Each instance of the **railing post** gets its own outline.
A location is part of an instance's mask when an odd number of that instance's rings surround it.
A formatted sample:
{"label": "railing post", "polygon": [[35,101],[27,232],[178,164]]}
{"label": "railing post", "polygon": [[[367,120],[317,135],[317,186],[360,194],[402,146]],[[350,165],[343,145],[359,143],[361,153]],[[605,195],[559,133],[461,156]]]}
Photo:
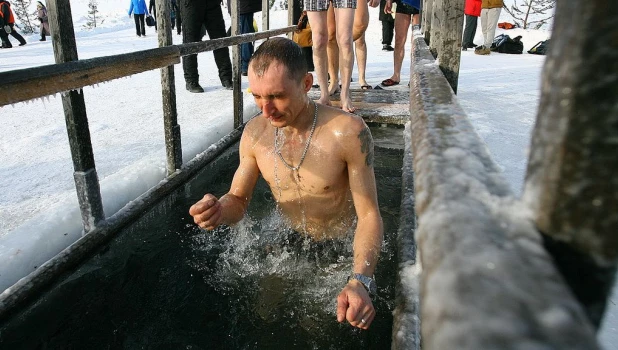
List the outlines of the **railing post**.
{"label": "railing post", "polygon": [[433,3],[431,17],[431,30],[430,37],[429,48],[433,56],[437,58],[438,52],[440,48],[442,40],[442,24],[444,17],[443,4],[444,0],[433,0]]}
{"label": "railing post", "polygon": [[[244,109],[243,102],[243,92],[241,86],[241,75],[240,68],[241,64],[240,47],[241,43],[232,47],[233,77],[233,100],[234,122],[234,128],[236,128],[243,124],[243,113]],[[230,7],[231,19],[231,36],[236,36],[240,34],[239,9],[239,1],[230,1],[231,9]]]}
{"label": "railing post", "polygon": [[[618,48],[608,43],[618,43],[618,29],[615,25],[618,9],[603,0],[580,1],[576,0],[557,1],[551,46],[543,70],[542,89],[536,125],[533,132],[523,198],[531,210],[537,228],[543,233],[546,247],[552,255],[557,266],[578,299],[583,305],[592,323],[599,327],[613,283],[618,262],[618,158],[618,67],[617,62]],[[571,21],[573,13],[578,13],[578,21]]]}
{"label": "railing post", "polygon": [[433,4],[434,0],[423,0],[423,3],[421,13],[422,17],[421,28],[424,35],[425,41],[428,46],[430,44],[431,36],[430,31],[431,33],[431,21],[433,14]]}
{"label": "railing post", "polygon": [[[169,175],[182,167],[182,157],[181,134],[180,127],[177,122],[177,112],[174,65],[161,68],[162,103],[163,107],[164,127],[167,161],[167,174]],[[170,10],[171,2],[166,0],[156,0],[156,6],[158,34],[158,41],[159,47],[169,46],[173,44],[171,28],[171,23]]]}
{"label": "railing post", "polygon": [[[92,230],[98,222],[105,219],[93,153],[83,92],[72,90],[61,95],[74,169],[74,179],[85,233]],[[49,18],[55,59],[56,63],[61,63],[78,60],[71,9],[69,0],[48,0]]]}
{"label": "railing post", "polygon": [[440,31],[441,35],[440,43],[436,43],[438,48],[438,53],[437,57],[439,62],[439,66],[454,92],[457,93],[458,77],[460,64],[462,36],[464,17],[464,0],[438,0],[443,2],[443,17],[442,26]]}
{"label": "railing post", "polygon": [[270,21],[269,10],[270,10],[269,5],[269,0],[262,0],[262,31],[268,30],[270,25]]}

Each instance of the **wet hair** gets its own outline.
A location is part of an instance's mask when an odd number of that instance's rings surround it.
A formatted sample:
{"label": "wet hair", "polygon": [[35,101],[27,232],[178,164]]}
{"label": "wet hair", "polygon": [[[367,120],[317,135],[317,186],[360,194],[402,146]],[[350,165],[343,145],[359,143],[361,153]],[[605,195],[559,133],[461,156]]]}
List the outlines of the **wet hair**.
{"label": "wet hair", "polygon": [[268,40],[261,44],[252,56],[249,63],[252,67],[255,74],[259,77],[263,76],[273,61],[277,61],[287,68],[290,78],[299,82],[305,77],[308,72],[308,66],[301,47],[291,40],[281,37],[276,37]]}

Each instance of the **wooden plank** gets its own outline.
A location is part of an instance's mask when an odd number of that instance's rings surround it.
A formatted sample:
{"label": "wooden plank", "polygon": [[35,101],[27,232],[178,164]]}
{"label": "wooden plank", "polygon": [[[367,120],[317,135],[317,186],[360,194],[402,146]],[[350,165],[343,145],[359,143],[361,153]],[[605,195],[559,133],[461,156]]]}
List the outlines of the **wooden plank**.
{"label": "wooden plank", "polygon": [[197,53],[210,51],[228,46],[237,45],[242,43],[265,39],[270,37],[288,33],[290,33],[295,30],[295,26],[289,26],[287,27],[271,30],[264,32],[243,34],[235,37],[229,37],[221,38],[200,42],[190,43],[179,45],[181,56],[184,56]]}
{"label": "wooden plank", "polygon": [[[579,1],[557,1],[551,46],[546,59],[537,119],[533,133],[523,197],[524,201],[530,206],[535,224],[545,236],[547,248],[576,296],[585,307],[589,317],[595,326],[599,327],[613,286],[618,262],[618,134],[618,62],[617,57],[618,29],[615,24],[618,17],[618,10],[603,0]],[[572,13],[577,13],[579,20],[572,22]],[[600,43],[615,43],[608,47]]]}
{"label": "wooden plank", "polygon": [[[0,89],[12,92],[8,94],[0,94],[0,106],[25,101],[43,96],[51,95],[64,91],[79,89],[83,87],[175,64],[180,62],[179,48],[172,46],[163,48],[153,49],[118,55],[62,63],[0,73]],[[68,57],[72,55],[64,53],[57,57]]]}
{"label": "wooden plank", "polygon": [[[398,89],[380,90],[369,90],[351,89],[351,98],[356,110],[354,114],[361,116],[366,122],[392,124],[402,125],[409,121],[410,117],[409,110],[409,89],[402,87]],[[330,97],[333,107],[340,108],[339,94]],[[319,91],[313,90],[308,93],[310,98],[317,101],[319,98]]]}

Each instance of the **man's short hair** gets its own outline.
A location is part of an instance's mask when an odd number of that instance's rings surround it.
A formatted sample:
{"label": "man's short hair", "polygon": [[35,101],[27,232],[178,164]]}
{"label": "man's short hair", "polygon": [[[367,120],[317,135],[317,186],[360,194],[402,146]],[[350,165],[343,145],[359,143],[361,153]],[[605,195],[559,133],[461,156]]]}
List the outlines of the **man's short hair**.
{"label": "man's short hair", "polygon": [[252,68],[255,74],[261,78],[273,61],[277,61],[286,67],[290,76],[293,80],[300,81],[305,77],[308,72],[308,68],[306,60],[301,47],[291,40],[281,37],[276,37],[268,40],[261,44],[251,57],[249,64]]}

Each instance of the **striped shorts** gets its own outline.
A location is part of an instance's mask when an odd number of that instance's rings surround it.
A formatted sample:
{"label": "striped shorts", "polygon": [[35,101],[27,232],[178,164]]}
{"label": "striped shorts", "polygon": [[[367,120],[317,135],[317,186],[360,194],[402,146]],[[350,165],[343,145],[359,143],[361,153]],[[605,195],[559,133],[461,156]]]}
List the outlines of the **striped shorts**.
{"label": "striped shorts", "polygon": [[349,8],[356,9],[357,4],[357,0],[304,0],[304,10],[309,11],[324,11],[328,10],[329,3],[332,1],[334,8]]}

